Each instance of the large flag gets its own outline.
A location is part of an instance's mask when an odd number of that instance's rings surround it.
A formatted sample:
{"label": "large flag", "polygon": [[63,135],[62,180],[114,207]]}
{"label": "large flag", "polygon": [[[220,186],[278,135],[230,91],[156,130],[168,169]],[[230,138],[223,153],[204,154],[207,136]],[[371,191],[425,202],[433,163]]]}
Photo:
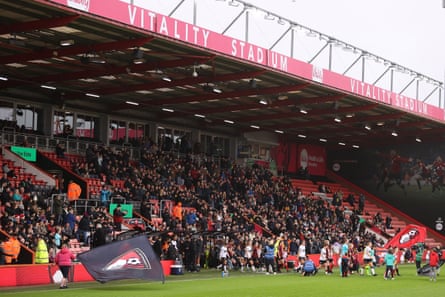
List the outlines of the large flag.
{"label": "large flag", "polygon": [[261,236],[263,235],[263,228],[259,225],[255,223],[254,224],[254,231]]}
{"label": "large flag", "polygon": [[[432,270],[430,265],[428,264],[426,264],[417,271],[417,274],[420,276],[426,276],[430,277],[431,275]],[[444,262],[445,263],[442,259],[439,263],[439,267],[443,266]]]}
{"label": "large flag", "polygon": [[385,248],[393,247],[402,248],[410,248],[417,243],[421,242],[425,242],[426,236],[426,228],[418,225],[410,224],[398,233],[390,240],[386,243]]}
{"label": "large flag", "polygon": [[139,236],[134,238],[115,242],[95,248],[89,251],[79,254],[77,257],[94,279],[102,283],[114,280],[129,279],[158,280],[164,282],[165,278],[160,260],[154,252],[148,240],[145,236]]}

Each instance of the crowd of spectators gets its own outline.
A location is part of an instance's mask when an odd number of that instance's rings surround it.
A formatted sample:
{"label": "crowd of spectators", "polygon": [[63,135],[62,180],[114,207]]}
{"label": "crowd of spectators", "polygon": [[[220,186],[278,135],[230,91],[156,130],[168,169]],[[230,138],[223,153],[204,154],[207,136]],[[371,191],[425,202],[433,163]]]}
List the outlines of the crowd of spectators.
{"label": "crowd of spectators", "polygon": [[42,135],[41,131],[38,131],[31,129],[26,128],[25,125],[18,125],[16,120],[10,120],[0,119],[0,131],[13,132],[21,133],[26,134],[35,134]]}
{"label": "crowd of spectators", "polygon": [[[151,230],[157,232],[149,238],[161,259],[182,259],[188,271],[195,271],[202,267],[217,267],[225,259],[229,268],[249,269],[254,270],[261,266],[263,249],[271,239],[281,242],[283,255],[296,255],[300,245],[304,245],[308,255],[320,253],[324,242],[338,243],[348,237],[358,249],[371,240],[376,247],[382,243],[372,235],[366,233],[359,219],[360,209],[349,207],[352,212],[345,213],[341,201],[334,204],[293,187],[288,177],[274,177],[270,171],[260,166],[246,167],[226,158],[214,159],[204,155],[197,156],[190,154],[180,155],[162,151],[155,142],[148,140],[141,147],[140,160],[130,160],[129,152],[96,145],[87,149],[84,162],[74,163],[72,170],[80,176],[100,178],[108,195],[100,202],[100,207],[91,206],[78,212],[67,202],[45,199],[52,196],[33,198],[21,187],[23,199],[13,200],[13,190],[6,180],[2,185],[0,212],[0,227],[8,233],[17,236],[22,244],[35,249],[38,238],[45,238],[49,251],[56,251],[61,242],[74,238],[87,245],[94,247],[112,240],[115,229],[113,218],[106,211],[111,195],[118,195],[127,201],[141,206],[139,210],[151,223],[156,216],[162,218],[162,224],[152,224]],[[167,206],[156,211],[153,207],[152,200],[171,201],[171,205],[183,207],[179,212]],[[121,188],[112,188],[110,180],[125,180]],[[49,194],[62,194],[58,188]]]}

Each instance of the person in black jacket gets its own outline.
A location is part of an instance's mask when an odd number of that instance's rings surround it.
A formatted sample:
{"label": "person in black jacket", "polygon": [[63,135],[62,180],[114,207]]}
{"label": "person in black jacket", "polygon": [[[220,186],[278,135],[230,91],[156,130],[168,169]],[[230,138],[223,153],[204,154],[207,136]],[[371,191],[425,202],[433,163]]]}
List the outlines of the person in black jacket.
{"label": "person in black jacket", "polygon": [[93,239],[93,243],[94,247],[96,247],[107,244],[106,243],[106,234],[105,230],[102,225],[103,224],[98,223],[96,226],[96,228]]}
{"label": "person in black jacket", "polygon": [[81,238],[84,243],[84,244],[88,245],[89,244],[90,236],[90,231],[91,223],[89,214],[86,211],[78,223],[78,228],[81,235]]}
{"label": "person in black jacket", "polygon": [[141,215],[149,221],[151,221],[151,204],[149,200],[145,200],[141,203],[140,210]]}

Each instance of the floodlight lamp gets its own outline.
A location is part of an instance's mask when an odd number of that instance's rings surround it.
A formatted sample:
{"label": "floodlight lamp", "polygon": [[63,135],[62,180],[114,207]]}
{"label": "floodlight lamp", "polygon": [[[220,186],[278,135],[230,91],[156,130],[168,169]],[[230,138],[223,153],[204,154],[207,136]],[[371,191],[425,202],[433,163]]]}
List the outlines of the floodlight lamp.
{"label": "floodlight lamp", "polygon": [[60,46],[69,46],[74,45],[74,40],[72,39],[68,39],[70,40],[63,40],[59,42]]}
{"label": "floodlight lamp", "polygon": [[193,66],[193,68],[192,77],[196,77],[194,78],[198,77],[199,74],[198,73],[196,69],[196,66]]}
{"label": "floodlight lamp", "polygon": [[249,80],[249,86],[252,88],[256,88],[257,87],[256,80],[253,78]]}

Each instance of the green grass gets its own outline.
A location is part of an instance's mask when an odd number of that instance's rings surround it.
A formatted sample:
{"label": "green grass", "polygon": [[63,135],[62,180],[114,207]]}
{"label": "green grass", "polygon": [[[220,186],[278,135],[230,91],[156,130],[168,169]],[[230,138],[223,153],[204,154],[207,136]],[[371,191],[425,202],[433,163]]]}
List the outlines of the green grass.
{"label": "green grass", "polygon": [[248,273],[232,272],[229,277],[223,278],[218,270],[203,271],[196,273],[189,273],[179,276],[169,276],[164,284],[157,282],[125,281],[119,281],[101,284],[95,282],[79,283],[71,283],[68,290],[59,290],[57,285],[0,289],[0,297],[11,296],[18,297],[25,296],[60,297],[64,296],[101,297],[132,297],[147,296],[154,297],[159,296],[166,297],[170,296],[231,297],[239,297],[302,296],[306,297],[317,296],[340,296],[344,297],[353,296],[357,297],[385,296],[398,297],[441,296],[445,289],[445,276],[439,276],[437,282],[430,282],[429,277],[420,277],[415,275],[415,267],[411,264],[399,266],[402,276],[398,277],[393,281],[383,279],[384,267],[377,269],[378,277],[352,275],[347,278],[341,278],[337,269],[333,275],[319,274],[313,277],[303,277],[298,274],[291,272],[274,275],[266,275],[262,273]]}

